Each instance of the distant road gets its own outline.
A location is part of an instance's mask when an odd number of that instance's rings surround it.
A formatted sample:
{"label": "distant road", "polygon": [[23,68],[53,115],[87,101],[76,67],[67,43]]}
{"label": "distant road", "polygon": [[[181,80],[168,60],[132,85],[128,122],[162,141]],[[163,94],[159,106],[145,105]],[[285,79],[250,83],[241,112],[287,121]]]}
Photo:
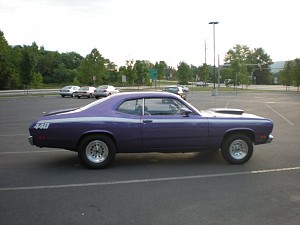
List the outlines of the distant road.
{"label": "distant road", "polygon": [[[41,94],[58,94],[60,89],[31,89],[27,90],[0,90],[0,96],[7,96],[18,95],[18,96],[22,95]],[[290,91],[294,92],[298,92],[298,87],[294,87],[292,86],[288,87],[280,85],[251,85],[247,87],[245,85],[243,86],[241,85],[237,88],[241,89],[241,88],[245,89],[254,90],[263,90],[286,91],[290,92]],[[128,89],[132,88],[133,89],[138,87],[119,87],[117,88],[121,89],[125,88]],[[142,87],[142,86],[138,88],[141,89],[148,88],[150,87]]]}
{"label": "distant road", "polygon": [[[289,86],[289,87],[281,85],[251,85],[246,88],[244,85],[244,89],[255,90],[270,90],[287,91],[298,91],[298,87]],[[242,88],[241,84],[239,87],[240,88]]]}

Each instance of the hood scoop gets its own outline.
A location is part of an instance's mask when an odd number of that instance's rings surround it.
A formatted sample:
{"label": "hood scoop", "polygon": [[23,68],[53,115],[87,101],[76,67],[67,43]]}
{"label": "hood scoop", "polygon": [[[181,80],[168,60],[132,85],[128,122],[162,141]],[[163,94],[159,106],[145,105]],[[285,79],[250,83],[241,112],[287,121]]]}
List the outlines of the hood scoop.
{"label": "hood scoop", "polygon": [[241,115],[244,113],[244,110],[240,109],[236,109],[224,108],[212,108],[208,110],[216,113],[228,114]]}

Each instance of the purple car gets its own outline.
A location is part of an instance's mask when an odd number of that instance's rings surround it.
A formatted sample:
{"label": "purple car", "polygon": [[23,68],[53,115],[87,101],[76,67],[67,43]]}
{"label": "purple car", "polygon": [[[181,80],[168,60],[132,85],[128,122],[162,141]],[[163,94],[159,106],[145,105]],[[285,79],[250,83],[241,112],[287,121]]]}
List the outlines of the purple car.
{"label": "purple car", "polygon": [[177,95],[165,92],[132,92],[130,93],[122,93],[98,100],[81,108],[53,111],[34,121],[29,128],[30,135],[28,139],[31,144],[39,147],[60,148],[78,152],[78,157],[83,164],[90,168],[103,168],[111,164],[117,153],[134,153],[157,152],[171,153],[182,152],[196,152],[204,150],[220,150],[225,160],[231,164],[243,164],[251,158],[253,151],[253,145],[270,143],[272,139],[273,122],[269,119],[245,113],[241,110],[235,109],[212,109],[205,111],[199,111]]}

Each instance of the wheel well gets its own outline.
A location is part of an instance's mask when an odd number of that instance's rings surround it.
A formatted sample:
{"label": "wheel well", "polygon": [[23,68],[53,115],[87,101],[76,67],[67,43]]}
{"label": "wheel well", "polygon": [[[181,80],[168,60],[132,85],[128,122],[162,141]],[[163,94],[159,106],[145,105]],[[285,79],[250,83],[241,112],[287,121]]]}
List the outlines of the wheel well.
{"label": "wheel well", "polygon": [[249,137],[254,144],[255,142],[255,137],[253,132],[249,130],[233,130],[235,131],[230,131],[225,134],[222,141],[223,144],[224,140],[228,139],[226,138],[232,135],[241,134],[243,134]]}
{"label": "wheel well", "polygon": [[116,141],[113,135],[109,134],[110,133],[100,132],[89,132],[91,133],[87,133],[81,136],[77,143],[77,148],[78,148],[82,140],[88,136],[93,135],[101,135],[109,137],[115,144],[115,145],[117,149]]}

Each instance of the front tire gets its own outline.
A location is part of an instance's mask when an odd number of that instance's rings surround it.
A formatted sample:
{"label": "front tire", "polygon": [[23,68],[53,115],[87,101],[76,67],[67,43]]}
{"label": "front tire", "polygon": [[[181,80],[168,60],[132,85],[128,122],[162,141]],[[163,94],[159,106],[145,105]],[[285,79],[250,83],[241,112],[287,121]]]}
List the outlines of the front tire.
{"label": "front tire", "polygon": [[78,156],[81,162],[87,167],[93,169],[99,169],[107,167],[114,160],[116,153],[116,147],[114,141],[109,137],[105,135],[104,135],[94,134],[96,135],[91,135],[84,138],[80,143],[78,151]]}
{"label": "front tire", "polygon": [[223,157],[228,163],[233,164],[242,164],[246,162],[252,157],[253,151],[253,143],[251,139],[247,136],[243,134],[235,134],[226,138],[223,143],[221,148],[221,152]]}

